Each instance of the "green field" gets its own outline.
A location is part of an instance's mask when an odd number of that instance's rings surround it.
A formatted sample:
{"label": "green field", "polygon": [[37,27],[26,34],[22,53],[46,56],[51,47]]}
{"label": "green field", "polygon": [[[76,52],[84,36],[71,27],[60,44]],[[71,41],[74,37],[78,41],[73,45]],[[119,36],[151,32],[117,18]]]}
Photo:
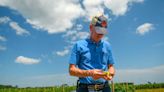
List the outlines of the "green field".
{"label": "green field", "polygon": [[[135,85],[132,83],[115,83],[114,86],[115,92],[164,92],[164,83],[160,83],[146,84]],[[31,87],[23,88],[15,87],[8,85],[0,85],[0,92],[73,92],[77,88],[74,86],[67,86],[69,85],[60,86],[44,87],[37,87],[29,88]]]}
{"label": "green field", "polygon": [[0,88],[0,92],[70,92],[76,89],[74,88],[76,87],[71,86],[73,87],[45,87],[31,88]]}
{"label": "green field", "polygon": [[[61,89],[53,87],[51,88],[10,88],[0,89],[0,92],[71,92],[75,89],[73,88],[66,88],[62,89],[61,87]],[[115,91],[116,92],[164,92],[164,88],[158,88],[156,89],[140,89],[133,91],[121,91],[123,90]]]}
{"label": "green field", "polygon": [[134,92],[164,92],[164,88],[159,88],[155,89],[139,89]]}

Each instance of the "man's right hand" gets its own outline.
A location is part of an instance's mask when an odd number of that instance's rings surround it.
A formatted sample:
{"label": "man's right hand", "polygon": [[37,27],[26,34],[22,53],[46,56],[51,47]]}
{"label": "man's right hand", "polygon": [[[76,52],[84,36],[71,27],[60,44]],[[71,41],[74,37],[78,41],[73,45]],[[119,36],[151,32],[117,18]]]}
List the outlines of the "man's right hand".
{"label": "man's right hand", "polygon": [[94,70],[89,70],[89,72],[94,80],[96,80],[100,78],[104,78],[102,77],[106,76],[106,74],[104,74],[102,70],[98,69],[92,69]]}

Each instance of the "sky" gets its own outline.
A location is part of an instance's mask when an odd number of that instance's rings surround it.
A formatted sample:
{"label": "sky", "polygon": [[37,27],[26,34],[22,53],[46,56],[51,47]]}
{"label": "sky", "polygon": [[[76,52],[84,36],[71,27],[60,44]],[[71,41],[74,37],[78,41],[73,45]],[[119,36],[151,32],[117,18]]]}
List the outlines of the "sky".
{"label": "sky", "polygon": [[64,84],[75,85],[77,78],[69,75],[68,70],[69,63],[68,62],[70,55],[72,47],[76,41],[89,37],[89,24],[92,17],[96,15],[104,14],[108,19],[108,33],[103,39],[109,42],[112,46],[112,51],[114,56],[115,62],[116,74],[114,78],[114,82],[133,82],[137,84],[146,83],[149,81],[152,82],[164,82],[163,76],[164,66],[164,30],[163,32],[164,26],[164,0],[59,0],[61,1],[55,0],[1,0],[0,3],[0,84],[9,85],[19,85],[17,86],[22,87],[51,86]]}

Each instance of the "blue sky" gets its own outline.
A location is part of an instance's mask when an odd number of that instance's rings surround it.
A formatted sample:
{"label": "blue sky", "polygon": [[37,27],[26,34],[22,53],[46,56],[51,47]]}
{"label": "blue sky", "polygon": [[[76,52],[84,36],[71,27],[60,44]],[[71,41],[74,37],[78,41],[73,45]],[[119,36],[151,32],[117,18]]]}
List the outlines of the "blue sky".
{"label": "blue sky", "polygon": [[164,71],[164,30],[163,32],[164,26],[164,1],[160,0],[90,0],[82,0],[78,1],[72,0],[61,0],[57,4],[55,0],[44,1],[38,0],[29,0],[25,1],[19,0],[16,2],[9,0],[1,0],[0,3],[0,84],[6,84],[17,85],[22,87],[31,86],[48,86],[64,84],[64,83],[71,84],[75,84],[76,78],[68,75],[68,62],[70,54],[71,49],[73,45],[77,40],[84,39],[89,36],[89,22],[92,16],[103,13],[108,17],[109,21],[108,27],[109,33],[103,38],[111,43],[115,60],[116,76],[113,80],[117,82],[121,82],[128,81],[138,83],[146,83],[147,81],[156,82],[164,82],[163,75],[164,77],[163,69]]}

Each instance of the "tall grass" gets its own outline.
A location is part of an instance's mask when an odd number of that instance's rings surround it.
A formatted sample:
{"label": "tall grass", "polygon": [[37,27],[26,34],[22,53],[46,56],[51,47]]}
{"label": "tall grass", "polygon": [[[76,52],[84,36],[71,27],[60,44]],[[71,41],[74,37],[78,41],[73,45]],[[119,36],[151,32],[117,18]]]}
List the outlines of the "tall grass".
{"label": "tall grass", "polygon": [[[164,83],[160,83],[146,84],[135,85],[132,83],[115,83],[114,86],[114,91],[117,92],[164,92]],[[41,87],[29,88],[31,87],[23,88],[13,87],[9,85],[9,86],[0,85],[0,92],[72,92],[77,88],[74,86],[62,86],[46,87]]]}
{"label": "tall grass", "polygon": [[158,88],[154,89],[139,89],[134,92],[164,92],[164,88]]}
{"label": "tall grass", "polygon": [[74,86],[69,86],[71,87],[45,87],[31,88],[0,88],[0,92],[70,92],[76,89],[75,88]]}

